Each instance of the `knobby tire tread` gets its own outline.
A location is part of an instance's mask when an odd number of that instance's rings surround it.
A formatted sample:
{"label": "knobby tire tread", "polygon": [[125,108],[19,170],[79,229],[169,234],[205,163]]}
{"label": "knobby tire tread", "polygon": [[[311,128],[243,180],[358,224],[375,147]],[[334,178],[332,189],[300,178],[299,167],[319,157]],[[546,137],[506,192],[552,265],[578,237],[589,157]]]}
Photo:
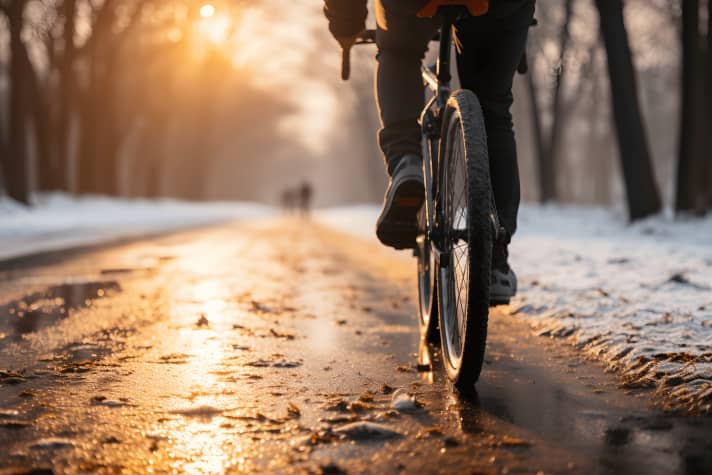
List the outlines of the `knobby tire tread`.
{"label": "knobby tire tread", "polygon": [[[459,391],[468,392],[473,390],[481,372],[485,355],[489,308],[489,293],[491,273],[492,243],[493,239],[489,213],[491,208],[491,187],[487,141],[483,116],[480,104],[474,93],[468,90],[458,90],[451,95],[443,123],[445,127],[449,126],[451,114],[458,114],[462,125],[467,173],[468,200],[469,276],[467,315],[465,330],[465,340],[461,364],[459,370],[450,366],[445,354],[443,359],[449,377]],[[448,130],[443,130],[443,137],[448,138]]]}

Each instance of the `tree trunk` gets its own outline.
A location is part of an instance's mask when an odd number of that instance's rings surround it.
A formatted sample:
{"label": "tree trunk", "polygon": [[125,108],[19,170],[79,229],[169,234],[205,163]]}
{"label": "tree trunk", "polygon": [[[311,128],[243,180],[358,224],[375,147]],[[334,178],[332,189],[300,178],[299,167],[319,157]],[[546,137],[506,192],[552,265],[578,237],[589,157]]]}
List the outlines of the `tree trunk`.
{"label": "tree trunk", "polygon": [[565,13],[559,39],[560,62],[556,77],[552,101],[552,121],[545,153],[548,158],[549,163],[547,172],[549,175],[547,179],[550,188],[549,192],[550,196],[542,195],[542,202],[556,200],[559,195],[559,187],[557,181],[557,173],[559,170],[559,163],[558,156],[560,151],[562,138],[562,126],[564,117],[563,98],[565,71],[565,59],[566,51],[570,42],[570,25],[573,14],[573,0],[565,0]]}
{"label": "tree trunk", "polygon": [[76,99],[75,87],[74,63],[76,52],[74,40],[76,25],[76,0],[63,0],[62,13],[64,17],[63,38],[63,52],[59,66],[58,107],[54,128],[56,136],[55,142],[57,147],[57,169],[54,186],[56,189],[69,190],[68,173],[70,160],[69,151],[69,143],[72,119],[72,105]]}
{"label": "tree trunk", "polygon": [[702,157],[707,168],[706,173],[707,182],[705,188],[707,195],[707,209],[712,211],[712,157],[708,156],[712,148],[712,0],[708,0],[707,9],[707,15],[708,21],[707,30],[706,53],[706,78],[704,82],[705,86],[706,104],[705,103],[706,117],[703,125],[702,134],[705,138],[706,142],[704,149],[708,154]]}
{"label": "tree trunk", "polygon": [[707,213],[709,195],[712,183],[709,179],[709,173],[710,163],[709,152],[711,144],[709,124],[710,112],[707,99],[709,92],[708,74],[706,62],[706,47],[701,46],[705,38],[702,34],[698,34],[698,40],[700,45],[697,49],[698,56],[697,60],[698,71],[694,79],[695,94],[694,111],[694,122],[692,126],[694,133],[693,154],[692,158],[694,162],[693,184],[695,192],[692,212],[699,216],[703,216]]}
{"label": "tree trunk", "polygon": [[532,126],[535,144],[535,151],[537,160],[539,192],[540,202],[545,203],[554,199],[556,195],[553,181],[555,175],[553,165],[546,151],[541,121],[541,112],[537,95],[537,91],[532,69],[526,74],[529,96]]}
{"label": "tree trunk", "polygon": [[701,71],[699,60],[700,56],[699,15],[699,0],[682,0],[682,43],[681,92],[679,128],[679,142],[676,186],[675,207],[676,213],[691,212],[695,209],[698,191],[697,182],[699,170],[696,158],[698,154],[697,147],[699,143],[697,122],[699,102],[698,91],[698,77]]}
{"label": "tree trunk", "polygon": [[[117,6],[120,2],[113,0],[105,0],[96,16],[91,36],[86,42],[89,76],[87,89],[82,100],[80,153],[79,160],[79,190],[84,193],[118,194],[118,172],[117,168],[118,134],[116,128],[115,106],[116,96],[116,76],[117,72],[113,66],[118,57],[118,50],[121,45],[121,38],[114,36],[112,31],[117,17]],[[135,22],[138,9],[134,13],[130,22]],[[124,28],[123,34],[129,30]]]}
{"label": "tree trunk", "polygon": [[116,45],[111,51],[104,51],[99,55],[102,59],[101,72],[97,77],[98,84],[94,90],[101,91],[101,120],[96,129],[96,148],[98,153],[95,159],[96,168],[97,192],[115,197],[119,194],[119,172],[118,153],[121,140],[121,135],[117,121],[117,95],[118,89],[116,81],[117,77],[118,50]]}
{"label": "tree trunk", "polygon": [[565,64],[565,55],[570,42],[570,25],[573,14],[574,0],[565,0],[565,12],[559,35],[559,45],[560,63],[556,75],[550,107],[552,119],[548,132],[545,137],[542,125],[541,116],[541,108],[539,104],[535,79],[531,70],[527,78],[532,119],[533,132],[535,140],[538,173],[539,197],[541,203],[555,201],[559,196],[558,175],[561,171],[558,166],[558,159],[562,138],[562,126],[564,122],[565,109],[563,100]]}
{"label": "tree trunk", "polygon": [[626,190],[630,220],[634,221],[659,212],[661,208],[660,195],[655,181],[647,139],[640,111],[635,74],[630,47],[624,21],[622,0],[596,0],[596,5],[600,15],[600,26],[607,54],[612,103],[618,141],[619,150]]}
{"label": "tree trunk", "polygon": [[29,175],[26,121],[28,114],[27,106],[28,102],[28,97],[26,71],[22,64],[22,57],[24,46],[21,36],[23,25],[23,17],[26,1],[22,0],[11,1],[7,11],[10,33],[10,50],[11,56],[9,68],[10,72],[10,128],[8,153],[5,157],[5,185],[8,196],[22,203],[30,204]]}
{"label": "tree trunk", "polygon": [[94,193],[98,192],[96,167],[97,153],[97,131],[99,126],[98,103],[100,99],[97,93],[97,84],[98,80],[97,67],[98,60],[93,42],[87,54],[87,58],[89,73],[87,89],[81,94],[80,105],[80,138],[77,167],[77,191],[81,194]]}
{"label": "tree trunk", "polygon": [[28,112],[32,119],[33,128],[36,147],[36,168],[38,189],[44,191],[53,189],[54,176],[57,172],[54,150],[52,146],[49,105],[46,99],[45,92],[42,87],[29,57],[27,49],[22,43],[19,58],[26,82],[26,90],[29,100],[27,104]]}

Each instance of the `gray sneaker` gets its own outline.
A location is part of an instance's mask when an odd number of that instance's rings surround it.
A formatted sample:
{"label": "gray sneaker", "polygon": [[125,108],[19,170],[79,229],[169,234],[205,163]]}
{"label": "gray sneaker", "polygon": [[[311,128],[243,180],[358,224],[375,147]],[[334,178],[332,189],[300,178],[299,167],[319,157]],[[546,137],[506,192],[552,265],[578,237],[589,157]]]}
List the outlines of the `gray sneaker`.
{"label": "gray sneaker", "polygon": [[415,247],[417,234],[417,214],[424,201],[424,182],[422,172],[422,159],[415,155],[405,155],[398,162],[394,168],[385,194],[383,207],[377,222],[376,233],[378,238],[384,245],[398,249],[410,249]]}
{"label": "gray sneaker", "polygon": [[508,260],[508,245],[510,238],[504,231],[493,247],[490,293],[490,306],[503,305],[509,304],[510,299],[516,295],[517,287],[517,280],[516,275],[509,265]]}
{"label": "gray sneaker", "polygon": [[491,274],[490,297],[490,306],[507,305],[510,303],[510,299],[516,295],[517,285],[517,280],[516,275],[511,268],[507,267],[506,269],[493,268]]}

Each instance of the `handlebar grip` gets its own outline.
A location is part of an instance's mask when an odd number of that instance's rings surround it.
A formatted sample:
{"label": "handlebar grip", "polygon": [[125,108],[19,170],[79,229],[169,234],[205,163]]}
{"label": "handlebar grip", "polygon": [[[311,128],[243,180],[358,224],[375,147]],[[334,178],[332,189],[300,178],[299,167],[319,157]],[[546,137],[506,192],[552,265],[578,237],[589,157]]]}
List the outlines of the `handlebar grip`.
{"label": "handlebar grip", "polygon": [[342,48],[342,58],[341,77],[343,81],[348,81],[350,77],[350,53],[351,47],[350,46]]}
{"label": "handlebar grip", "polygon": [[376,30],[365,30],[355,37],[352,42],[342,42],[342,59],[341,78],[345,81],[349,80],[351,71],[350,52],[353,45],[357,45],[374,44],[376,41]]}

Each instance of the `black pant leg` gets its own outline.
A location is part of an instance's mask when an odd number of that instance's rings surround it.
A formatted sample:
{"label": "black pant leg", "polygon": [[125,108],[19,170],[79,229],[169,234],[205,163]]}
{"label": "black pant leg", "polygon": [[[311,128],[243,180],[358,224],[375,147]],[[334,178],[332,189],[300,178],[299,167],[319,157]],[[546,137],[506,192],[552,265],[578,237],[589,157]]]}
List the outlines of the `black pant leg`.
{"label": "black pant leg", "polygon": [[520,200],[520,185],[516,146],[511,113],[513,78],[525,48],[528,31],[534,8],[534,1],[524,3],[509,15],[501,17],[486,16],[465,20],[457,25],[457,36],[463,47],[456,57],[462,87],[473,91],[477,94],[482,107],[488,141],[491,179],[498,212],[502,224],[510,236],[516,231],[517,217]]}
{"label": "black pant leg", "polygon": [[421,132],[418,120],[424,104],[424,92],[421,74],[421,63],[430,40],[438,28],[438,20],[417,18],[416,13],[425,0],[376,0],[376,16],[378,28],[376,38],[378,49],[376,75],[376,96],[382,127],[379,133],[379,146],[383,152],[389,174],[402,156],[407,154],[422,155]]}

